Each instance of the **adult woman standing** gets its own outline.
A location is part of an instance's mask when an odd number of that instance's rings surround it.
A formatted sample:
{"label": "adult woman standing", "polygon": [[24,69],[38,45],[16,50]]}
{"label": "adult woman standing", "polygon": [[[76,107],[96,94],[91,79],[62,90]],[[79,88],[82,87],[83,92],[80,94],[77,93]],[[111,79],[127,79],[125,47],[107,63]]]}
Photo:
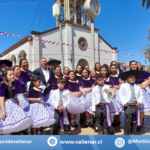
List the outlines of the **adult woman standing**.
{"label": "adult woman standing", "polygon": [[96,74],[100,74],[100,72],[101,66],[99,62],[95,63],[95,68],[94,69],[96,70]]}
{"label": "adult woman standing", "polygon": [[29,65],[27,60],[25,59],[21,59],[20,62],[20,67],[21,73],[19,78],[23,81],[25,85],[26,85],[29,80],[30,82],[31,73],[32,75],[31,71],[28,70]]}

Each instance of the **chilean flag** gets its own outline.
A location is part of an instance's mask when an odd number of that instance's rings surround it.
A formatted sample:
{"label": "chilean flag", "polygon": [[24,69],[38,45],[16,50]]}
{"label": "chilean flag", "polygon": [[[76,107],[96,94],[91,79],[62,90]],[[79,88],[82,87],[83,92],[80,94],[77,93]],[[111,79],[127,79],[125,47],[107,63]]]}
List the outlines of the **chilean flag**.
{"label": "chilean flag", "polygon": [[57,42],[53,42],[52,45],[53,45]]}
{"label": "chilean flag", "polygon": [[5,36],[8,36],[9,34],[10,33],[6,33]]}
{"label": "chilean flag", "polygon": [[55,45],[57,46],[59,43],[59,42]]}
{"label": "chilean flag", "polygon": [[0,30],[0,34],[3,34],[5,32],[1,32]]}
{"label": "chilean flag", "polygon": [[41,42],[45,41],[43,40],[39,41]]}
{"label": "chilean flag", "polygon": [[51,41],[47,42],[49,43],[53,42]]}
{"label": "chilean flag", "polygon": [[33,41],[35,38],[30,39]]}
{"label": "chilean flag", "polygon": [[17,37],[20,37],[20,35],[17,35]]}
{"label": "chilean flag", "polygon": [[43,42],[45,43],[49,41],[47,41],[47,40]]}
{"label": "chilean flag", "polygon": [[39,39],[36,39],[36,41],[39,41]]}
{"label": "chilean flag", "polygon": [[27,40],[30,40],[32,38],[28,37]]}
{"label": "chilean flag", "polygon": [[65,43],[62,44],[65,45]]}
{"label": "chilean flag", "polygon": [[66,45],[69,46],[69,44]]}
{"label": "chilean flag", "polygon": [[14,36],[16,34],[11,34],[11,36]]}

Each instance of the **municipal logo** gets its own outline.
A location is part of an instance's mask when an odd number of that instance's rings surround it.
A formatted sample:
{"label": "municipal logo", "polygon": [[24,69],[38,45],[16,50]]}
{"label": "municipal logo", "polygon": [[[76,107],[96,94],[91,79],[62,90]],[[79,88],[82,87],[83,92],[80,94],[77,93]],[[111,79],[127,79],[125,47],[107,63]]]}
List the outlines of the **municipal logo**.
{"label": "municipal logo", "polygon": [[115,143],[116,147],[121,148],[125,145],[125,142],[123,138],[117,138],[115,141]]}
{"label": "municipal logo", "polygon": [[47,142],[49,146],[53,147],[57,145],[57,139],[55,137],[52,137],[48,138]]}

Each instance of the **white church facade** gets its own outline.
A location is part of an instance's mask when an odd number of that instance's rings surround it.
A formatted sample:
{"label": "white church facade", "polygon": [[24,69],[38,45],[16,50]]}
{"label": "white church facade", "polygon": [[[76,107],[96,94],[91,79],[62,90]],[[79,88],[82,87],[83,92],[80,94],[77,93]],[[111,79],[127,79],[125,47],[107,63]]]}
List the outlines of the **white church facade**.
{"label": "white church facade", "polygon": [[[26,58],[29,63],[29,70],[33,70],[39,67],[40,58],[45,57],[48,61],[51,59],[56,59],[61,60],[61,57],[64,57],[64,66],[68,66],[71,69],[75,69],[77,64],[85,65],[89,65],[91,69],[93,68],[92,63],[92,48],[92,44],[91,37],[90,21],[82,11],[83,5],[86,0],[74,0],[76,1],[62,0],[62,8],[65,13],[60,15],[65,17],[62,18],[62,37],[64,45],[63,46],[63,50],[64,56],[61,56],[60,35],[58,18],[56,19],[57,23],[57,27],[53,29],[42,32],[38,32],[34,31],[31,32],[32,36],[29,36],[24,38],[6,50],[0,54],[0,59],[8,59],[12,61],[14,65],[18,65],[21,58]],[[99,62],[102,64],[107,64],[109,65],[112,60],[117,61],[117,48],[112,46],[104,39],[98,34],[98,29],[94,29],[95,41],[95,62]],[[108,53],[100,52],[100,50],[106,50],[112,53]],[[73,13],[74,11],[74,15],[72,15]],[[73,62],[74,59],[74,64]]]}
{"label": "white church facade", "polygon": [[[48,60],[52,59],[56,59],[61,60],[61,55],[59,38],[59,28],[55,28],[47,31],[41,32],[32,31],[32,37],[25,38],[20,41],[2,53],[0,59],[8,59],[12,61],[14,65],[19,63],[19,62],[21,58],[25,58],[28,60],[29,64],[29,68],[32,70],[39,67],[39,63],[41,58],[44,57]],[[63,43],[66,43],[63,45],[64,59],[64,66],[69,66],[72,70],[72,57],[74,57],[74,69],[78,63],[88,64],[91,68],[93,68],[92,63],[92,54],[91,45],[91,32],[89,28],[74,24],[70,22],[66,22],[65,25],[63,25],[62,29]],[[95,29],[95,62],[99,62],[102,64],[109,64],[113,60],[117,61],[117,54],[115,53],[106,53],[98,51],[98,49],[101,50],[105,50],[109,51],[116,52],[117,48],[113,47],[104,40],[98,33],[98,29]],[[80,42],[84,41],[86,44],[88,48],[86,49],[79,47]],[[47,41],[52,41],[51,43],[43,42]],[[36,38],[33,41],[32,38]],[[30,40],[27,39],[30,38]],[[69,46],[66,45],[69,44]],[[38,39],[40,40],[35,40]],[[40,41],[43,40],[42,42]],[[54,44],[52,43],[55,42]],[[74,56],[73,54],[74,51]]]}

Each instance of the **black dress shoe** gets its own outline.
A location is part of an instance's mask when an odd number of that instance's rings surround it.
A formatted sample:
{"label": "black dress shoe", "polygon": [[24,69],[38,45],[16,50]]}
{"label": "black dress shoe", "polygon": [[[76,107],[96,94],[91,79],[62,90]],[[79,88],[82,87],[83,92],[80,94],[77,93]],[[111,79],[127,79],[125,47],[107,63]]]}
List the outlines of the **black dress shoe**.
{"label": "black dress shoe", "polygon": [[85,127],[89,127],[90,123],[91,122],[85,122],[87,123],[83,126]]}
{"label": "black dress shoe", "polygon": [[78,127],[78,126],[77,122],[74,122],[74,125],[77,129]]}
{"label": "black dress shoe", "polygon": [[118,122],[114,122],[113,121],[112,126],[116,126],[120,125],[121,122],[120,121]]}
{"label": "black dress shoe", "polygon": [[71,127],[74,128],[76,128],[74,123],[71,123]]}

